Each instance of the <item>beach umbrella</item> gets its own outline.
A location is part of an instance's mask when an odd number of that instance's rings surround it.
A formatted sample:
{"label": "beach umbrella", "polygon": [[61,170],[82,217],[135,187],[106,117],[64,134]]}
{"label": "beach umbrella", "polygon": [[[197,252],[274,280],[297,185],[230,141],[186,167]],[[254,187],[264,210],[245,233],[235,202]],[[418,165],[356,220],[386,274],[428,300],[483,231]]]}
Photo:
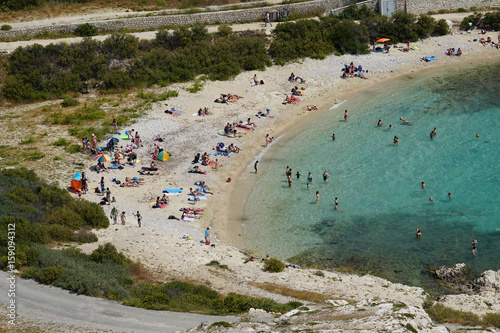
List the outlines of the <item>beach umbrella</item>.
{"label": "beach umbrella", "polygon": [[118,152],[119,153],[117,153],[113,156],[116,158],[120,158],[118,159],[124,158],[124,155]]}
{"label": "beach umbrella", "polygon": [[161,161],[164,161],[170,159],[170,155],[165,151],[163,151],[159,153],[157,159]]}
{"label": "beach umbrella", "polygon": [[107,139],[107,143],[113,144],[114,145],[119,142],[119,139],[114,137],[111,137]]}
{"label": "beach umbrella", "polygon": [[390,40],[389,38],[382,38],[376,41],[378,43],[382,43],[387,41],[391,41]]}
{"label": "beach umbrella", "polygon": [[93,159],[96,160],[100,162],[108,162],[112,160],[112,158],[110,156],[102,154],[98,155]]}
{"label": "beach umbrella", "polygon": [[82,187],[81,178],[81,174],[80,172],[76,172],[76,173],[72,179],[71,182],[71,187],[77,191],[81,189]]}

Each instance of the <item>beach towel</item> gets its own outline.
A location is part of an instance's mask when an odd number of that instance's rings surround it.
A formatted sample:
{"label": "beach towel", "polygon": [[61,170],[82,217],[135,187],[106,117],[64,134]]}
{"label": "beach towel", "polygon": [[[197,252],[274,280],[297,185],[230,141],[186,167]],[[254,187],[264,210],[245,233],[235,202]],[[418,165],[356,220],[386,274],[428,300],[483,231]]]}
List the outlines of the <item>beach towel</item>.
{"label": "beach towel", "polygon": [[195,218],[191,217],[186,217],[184,216],[180,219],[187,221],[195,221]]}
{"label": "beach towel", "polygon": [[175,194],[179,194],[182,193],[183,189],[184,188],[174,189],[165,188],[163,191],[163,193]]}
{"label": "beach towel", "polygon": [[420,48],[421,47],[414,45],[416,46],[413,46],[409,49],[415,50],[419,50]]}
{"label": "beach towel", "polygon": [[434,57],[430,56],[431,57],[427,57],[427,58],[429,61],[433,61],[436,60]]}
{"label": "beach towel", "polygon": [[129,136],[127,135],[125,135],[119,134],[118,137],[123,140],[129,140]]}
{"label": "beach towel", "polygon": [[220,154],[224,154],[227,155],[231,152],[230,151],[226,152],[227,151],[222,151],[217,149],[216,151]]}
{"label": "beach towel", "polygon": [[112,165],[108,166],[108,169],[124,169],[124,166],[122,165],[110,164]]}
{"label": "beach towel", "polygon": [[[205,196],[199,196],[199,195],[195,197],[199,200],[207,200],[207,197]],[[194,196],[190,195],[188,195],[188,200],[190,201],[194,201]]]}

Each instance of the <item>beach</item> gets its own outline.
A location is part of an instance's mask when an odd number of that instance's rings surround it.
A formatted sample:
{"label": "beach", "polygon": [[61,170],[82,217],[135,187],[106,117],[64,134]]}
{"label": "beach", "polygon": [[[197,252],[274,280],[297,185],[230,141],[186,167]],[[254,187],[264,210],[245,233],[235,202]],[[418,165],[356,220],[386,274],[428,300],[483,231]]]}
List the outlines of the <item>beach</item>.
{"label": "beach", "polygon": [[[179,96],[157,104],[132,126],[119,129],[123,132],[132,128],[141,134],[143,146],[136,150],[140,160],[135,168],[127,167],[123,170],[97,174],[86,170],[90,188],[96,187],[102,175],[117,202],[103,207],[108,216],[112,206],[127,213],[127,225],[112,225],[106,229],[97,231],[98,243],[79,246],[88,253],[104,242],[111,242],[133,260],[138,260],[153,272],[159,280],[179,279],[206,284],[223,293],[237,292],[283,300],[290,299],[259,288],[258,283],[280,285],[350,300],[357,300],[375,297],[401,301],[420,306],[427,295],[421,288],[405,286],[374,277],[325,272],[326,278],[319,278],[313,274],[314,270],[289,269],[279,274],[263,273],[259,258],[252,262],[244,263],[252,254],[245,251],[245,243],[241,225],[242,210],[255,178],[253,166],[265,150],[273,148],[283,134],[298,131],[302,126],[330,109],[334,104],[353,98],[367,90],[395,80],[406,80],[430,72],[443,71],[460,66],[500,60],[500,50],[471,41],[478,36],[476,31],[471,35],[456,33],[452,35],[427,39],[416,43],[421,49],[407,52],[393,48],[389,54],[371,54],[359,56],[330,56],[323,60],[304,59],[301,63],[270,67],[266,71],[242,73],[233,80],[225,82],[204,81],[202,90],[194,94],[187,91],[194,83],[176,84],[166,88],[178,90]],[[188,173],[196,153],[214,153],[213,149],[218,142],[233,143],[242,149],[239,153],[231,153],[230,157],[214,156],[222,165],[217,171],[211,167],[200,166],[207,174]],[[163,162],[155,161],[159,167],[159,176],[140,176],[137,172],[141,166],[149,166],[155,138],[158,133],[167,140],[161,146],[171,154],[171,159]],[[227,124],[249,119],[257,125],[253,131],[240,131],[242,138],[230,138],[217,134]],[[188,202],[186,194],[196,181],[205,181],[214,194],[194,206]],[[499,310],[498,297],[493,294],[484,295],[494,307],[461,300],[464,310],[482,313],[487,310]],[[170,197],[170,202],[165,209],[152,209],[150,203],[163,194],[163,188],[184,188],[183,194]],[[367,81],[358,78],[340,79],[341,69],[351,61],[367,70]],[[169,215],[181,217],[181,207],[204,208],[203,214],[193,222],[169,219]],[[299,104],[282,105],[284,98],[295,85],[306,88]],[[123,181],[126,177],[143,177],[145,184],[138,187],[121,187],[111,182],[112,177]],[[234,103],[218,104],[212,101],[227,92],[244,97]],[[450,47],[463,49],[462,57],[448,57],[443,53]],[[307,80],[303,85],[293,84],[287,81],[291,72]],[[204,245],[204,229],[210,228],[213,247]],[[163,112],[173,106],[185,113],[177,118]],[[208,107],[213,115],[201,117],[193,116],[199,108]],[[97,202],[103,197],[90,191],[83,198]],[[221,269],[205,265],[214,259],[230,269]],[[273,118],[256,118],[257,111],[264,112],[268,107]],[[143,217],[141,229],[132,214],[138,210]],[[265,148],[266,133],[278,140]],[[426,63],[420,59],[426,56],[435,56],[437,61]],[[263,85],[253,85],[254,74],[264,81]],[[319,111],[307,111],[307,106],[317,105]],[[87,165],[90,158],[81,157]]]}

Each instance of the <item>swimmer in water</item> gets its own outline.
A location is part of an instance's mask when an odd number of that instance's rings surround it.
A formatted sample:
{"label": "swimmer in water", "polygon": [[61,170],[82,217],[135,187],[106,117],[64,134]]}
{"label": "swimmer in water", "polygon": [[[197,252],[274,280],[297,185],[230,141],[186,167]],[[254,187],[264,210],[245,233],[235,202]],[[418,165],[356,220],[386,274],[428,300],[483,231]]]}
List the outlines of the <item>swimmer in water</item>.
{"label": "swimmer in water", "polygon": [[394,136],[394,141],[393,139],[394,143],[394,144],[398,144],[399,142],[399,140],[397,136]]}
{"label": "swimmer in water", "polygon": [[405,120],[400,116],[400,119],[404,125],[411,125],[411,123],[409,121]]}
{"label": "swimmer in water", "polygon": [[309,189],[310,187],[310,183],[307,183],[306,188]]}
{"label": "swimmer in water", "polygon": [[450,192],[448,194],[449,200],[453,199],[452,198],[452,196]]}
{"label": "swimmer in water", "polygon": [[326,171],[324,171],[323,176],[324,183],[325,182],[327,182],[329,177],[329,176]]}
{"label": "swimmer in water", "polygon": [[416,237],[419,238],[423,237],[422,236],[422,234],[420,230],[420,229],[417,229],[416,233]]}
{"label": "swimmer in water", "polygon": [[308,175],[307,180],[308,182],[312,182],[313,178],[311,172],[309,172]]}
{"label": "swimmer in water", "polygon": [[421,188],[424,189],[425,189],[425,183],[422,181],[420,184]]}
{"label": "swimmer in water", "polygon": [[479,133],[476,133],[476,138],[479,138],[480,137]]}
{"label": "swimmer in water", "polygon": [[380,118],[377,124],[379,127],[382,126],[383,123]]}
{"label": "swimmer in water", "polygon": [[316,191],[316,200],[318,203],[320,199],[319,195],[319,191]]}
{"label": "swimmer in water", "polygon": [[301,174],[297,171],[296,175],[297,179],[300,179]]}
{"label": "swimmer in water", "polygon": [[390,130],[392,127],[391,123],[387,129],[388,130]]}
{"label": "swimmer in water", "polygon": [[432,140],[434,136],[435,137],[437,134],[436,128],[434,128],[430,133],[430,137]]}
{"label": "swimmer in water", "polygon": [[332,140],[335,141],[336,137],[334,133],[332,136]]}
{"label": "swimmer in water", "polygon": [[337,210],[338,210],[338,199],[336,196],[333,202],[334,204],[334,209]]}
{"label": "swimmer in water", "polygon": [[429,196],[429,201],[430,203],[434,203],[438,201],[434,201],[431,196],[430,198]]}

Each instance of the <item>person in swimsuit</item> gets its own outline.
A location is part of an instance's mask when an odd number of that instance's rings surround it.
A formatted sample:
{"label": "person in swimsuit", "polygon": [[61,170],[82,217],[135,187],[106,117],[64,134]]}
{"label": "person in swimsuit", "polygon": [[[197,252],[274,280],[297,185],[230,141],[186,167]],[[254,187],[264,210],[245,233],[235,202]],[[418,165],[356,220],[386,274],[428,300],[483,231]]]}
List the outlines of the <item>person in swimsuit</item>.
{"label": "person in swimsuit", "polygon": [[347,122],[348,116],[348,112],[349,111],[345,110],[344,117],[344,121]]}
{"label": "person in swimsuit", "polygon": [[379,127],[382,126],[383,123],[380,118],[377,124]]}
{"label": "person in swimsuit", "polygon": [[296,175],[297,179],[300,179],[301,174],[297,171]]}
{"label": "person in swimsuit", "polygon": [[421,188],[424,189],[425,189],[425,183],[422,181],[420,184]]}
{"label": "person in swimsuit", "polygon": [[422,234],[420,230],[420,229],[417,229],[416,233],[416,237],[419,238],[423,237],[422,236]]}
{"label": "person in swimsuit", "polygon": [[435,137],[437,134],[436,128],[434,128],[430,133],[430,137],[432,140],[434,136]]}
{"label": "person in swimsuit", "polygon": [[394,144],[398,144],[399,142],[399,140],[397,136],[394,136],[394,141],[393,139]]}
{"label": "person in swimsuit", "polygon": [[320,199],[319,195],[319,191],[316,191],[316,200],[318,203]]}
{"label": "person in swimsuit", "polygon": [[332,139],[334,142],[336,138],[335,134],[332,134]]}
{"label": "person in swimsuit", "polygon": [[333,202],[335,206],[334,207],[335,210],[338,210],[338,199],[336,196]]}
{"label": "person in swimsuit", "polygon": [[326,171],[324,171],[323,176],[324,183],[325,182],[327,182],[329,177],[329,176]]}
{"label": "person in swimsuit", "polygon": [[313,178],[311,172],[309,172],[308,175],[307,180],[309,183],[312,182]]}
{"label": "person in swimsuit", "polygon": [[448,192],[449,201],[450,199],[451,201],[452,197],[451,192]]}

